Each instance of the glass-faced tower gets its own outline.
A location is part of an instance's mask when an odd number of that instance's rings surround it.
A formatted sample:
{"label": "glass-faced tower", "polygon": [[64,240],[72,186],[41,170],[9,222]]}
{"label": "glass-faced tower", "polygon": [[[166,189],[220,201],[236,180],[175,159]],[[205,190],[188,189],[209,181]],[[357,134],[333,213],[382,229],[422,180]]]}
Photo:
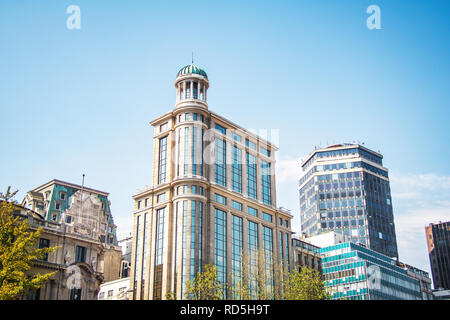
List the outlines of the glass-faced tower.
{"label": "glass-faced tower", "polygon": [[326,148],[314,150],[302,163],[302,176],[299,182],[300,208],[302,232],[307,236],[313,236],[329,231],[337,231],[345,235],[345,240],[362,244],[374,250],[391,257],[398,257],[397,247],[388,172],[387,168],[383,167],[382,155],[363,146],[355,144],[338,144]]}
{"label": "glass-faced tower", "polygon": [[[217,266],[219,281],[229,289],[247,278],[252,297],[258,298],[257,282],[251,280],[250,274],[257,271],[259,264],[250,257],[260,256],[268,276],[267,287],[271,290],[276,286],[274,272],[277,265],[291,266],[290,223],[292,214],[276,207],[276,199],[274,170],[276,146],[208,109],[207,92],[210,84],[206,72],[192,63],[178,72],[175,82],[176,102],[173,110],[164,114],[151,122],[154,129],[153,176],[152,187],[141,191],[134,195],[134,231],[131,282],[134,299],[165,299],[168,293],[179,299],[185,298],[185,284],[208,264]],[[226,289],[223,298],[236,298],[234,290]]]}

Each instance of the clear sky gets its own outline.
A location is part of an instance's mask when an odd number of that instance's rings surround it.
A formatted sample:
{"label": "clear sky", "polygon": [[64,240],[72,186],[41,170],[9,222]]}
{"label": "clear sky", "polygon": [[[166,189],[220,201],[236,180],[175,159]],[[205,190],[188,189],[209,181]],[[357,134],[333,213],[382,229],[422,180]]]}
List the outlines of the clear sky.
{"label": "clear sky", "polygon": [[[132,224],[132,195],[139,189],[151,184],[152,136],[151,120],[173,108],[175,97],[173,84],[178,69],[190,63],[193,50],[195,63],[207,71],[211,84],[208,99],[210,109],[247,128],[279,130],[277,205],[291,209],[294,216],[294,230],[299,232],[298,176],[300,159],[308,155],[315,147],[334,143],[359,141],[384,155],[384,164],[389,169],[400,259],[408,263],[429,271],[424,228],[427,223],[450,218],[449,112],[450,102],[450,32],[449,27],[450,1],[356,0],[312,1],[219,1],[31,0],[25,1],[1,0],[0,5],[0,133],[2,140],[0,163],[0,191],[11,185],[20,190],[18,201],[28,191],[54,178],[81,184],[82,173],[86,173],[86,186],[108,191],[120,238],[130,232]],[[381,10],[381,30],[369,30],[366,25],[368,5],[377,4]],[[66,8],[77,4],[81,10],[81,30],[68,30]]]}

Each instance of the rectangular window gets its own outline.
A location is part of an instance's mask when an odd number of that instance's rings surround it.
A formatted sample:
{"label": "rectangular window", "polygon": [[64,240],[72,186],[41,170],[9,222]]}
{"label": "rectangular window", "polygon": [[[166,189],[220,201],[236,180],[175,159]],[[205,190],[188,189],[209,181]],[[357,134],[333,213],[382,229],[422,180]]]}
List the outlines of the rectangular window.
{"label": "rectangular window", "polygon": [[237,135],[237,134],[233,132],[231,133],[233,140],[240,142],[241,142],[241,136]]}
{"label": "rectangular window", "polygon": [[272,164],[261,160],[261,177],[262,199],[263,203],[271,205],[271,172],[270,168]]}
{"label": "rectangular window", "polygon": [[[39,243],[39,249],[45,248],[49,248],[50,246],[50,240],[48,239],[40,238]],[[40,260],[44,261],[48,261],[48,253],[45,253],[45,254]]]}
{"label": "rectangular window", "polygon": [[232,208],[236,209],[237,210],[242,211],[243,206],[242,203],[234,201],[233,199],[232,202]]}
{"label": "rectangular window", "polygon": [[66,193],[62,192],[60,192],[60,200],[65,200],[66,197]]}
{"label": "rectangular window", "polygon": [[219,184],[219,185],[226,186],[226,141],[219,139],[215,138],[215,182]]}
{"label": "rectangular window", "polygon": [[158,184],[164,183],[166,180],[166,175],[167,155],[167,142],[168,136],[165,137],[160,139],[159,142],[159,152],[158,173]]}
{"label": "rectangular window", "polygon": [[215,198],[214,196],[215,201],[224,205],[226,205],[226,197],[222,196],[218,194],[215,194]]}
{"label": "rectangular window", "polygon": [[162,193],[162,194],[157,195],[157,202],[159,203],[165,201],[166,197],[166,193]]}
{"label": "rectangular window", "polygon": [[252,207],[248,206],[247,207],[247,213],[253,216],[257,217],[258,215],[258,210]]}
{"label": "rectangular window", "polygon": [[234,146],[232,148],[232,155],[231,176],[231,183],[233,191],[237,192],[242,193],[242,151],[238,148]]}
{"label": "rectangular window", "polygon": [[267,149],[263,147],[260,147],[260,153],[263,153],[261,154],[268,156],[266,157],[270,157],[270,150]]}
{"label": "rectangular window", "polygon": [[85,263],[86,261],[86,251],[87,251],[86,247],[78,246],[76,246],[76,253],[75,262],[77,263],[82,262],[80,263]]}
{"label": "rectangular window", "polygon": [[263,212],[263,216],[262,214],[263,219],[269,222],[272,222],[272,215],[271,215],[267,213]]}
{"label": "rectangular window", "polygon": [[252,155],[247,152],[246,154],[247,176],[247,195],[251,198],[256,199],[257,197],[257,170],[256,157]]}
{"label": "rectangular window", "polygon": [[70,300],[81,300],[82,289],[80,288],[73,288],[72,290],[71,288],[70,296]]}
{"label": "rectangular window", "polygon": [[226,135],[226,129],[220,125],[216,123],[215,124],[215,128],[216,130],[224,135]]}
{"label": "rectangular window", "polygon": [[167,130],[168,128],[168,122],[165,123],[160,125],[160,132],[163,132]]}
{"label": "rectangular window", "polygon": [[246,139],[246,146],[250,148],[251,149],[256,150],[256,143],[253,142],[248,139]]}

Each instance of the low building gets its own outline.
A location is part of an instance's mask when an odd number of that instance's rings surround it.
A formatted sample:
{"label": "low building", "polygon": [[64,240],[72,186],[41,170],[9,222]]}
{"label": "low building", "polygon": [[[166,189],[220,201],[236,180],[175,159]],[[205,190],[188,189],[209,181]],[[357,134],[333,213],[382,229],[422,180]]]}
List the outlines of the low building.
{"label": "low building", "polygon": [[98,296],[98,300],[129,300],[129,291],[130,279],[128,276],[127,278],[123,278],[116,280],[104,283],[100,286],[100,290]]}
{"label": "low building", "polygon": [[27,219],[31,229],[43,228],[39,242],[39,247],[50,247],[59,246],[59,249],[43,259],[34,262],[30,274],[56,272],[51,280],[34,293],[30,293],[28,299],[53,300],[96,300],[101,282],[119,279],[122,253],[116,238],[116,230],[111,213],[108,193],[59,180],[52,180],[43,185],[28,192],[21,204],[16,206],[16,214]]}
{"label": "low building", "polygon": [[414,278],[418,281],[419,281],[420,291],[422,296],[422,300],[432,300],[434,299],[433,294],[431,287],[431,282],[432,282],[428,272],[422,270],[412,266],[399,261],[397,265],[405,269],[406,270],[408,275]]}
{"label": "low building", "polygon": [[315,246],[307,242],[302,239],[297,237],[292,237],[292,246],[294,254],[294,262],[300,272],[302,267],[308,267],[316,270],[321,272],[321,262],[320,247]]}
{"label": "low building", "polygon": [[122,249],[122,256],[120,272],[120,278],[126,278],[130,276],[131,266],[131,265],[132,243],[133,239],[132,236],[128,237],[118,241],[118,242]]}
{"label": "low building", "polygon": [[313,245],[314,246],[321,248],[341,243],[345,242],[345,239],[342,233],[337,231],[328,231],[330,232],[325,232],[321,234],[314,236],[306,237],[302,237],[303,241],[307,242]]}
{"label": "low building", "polygon": [[419,281],[404,268],[399,266],[396,261],[392,258],[360,245],[350,242],[346,242],[325,247],[320,249],[322,256],[322,267],[324,283],[326,289],[330,294],[332,299],[365,300],[422,300],[422,294]]}
{"label": "low building", "polygon": [[433,290],[433,294],[434,300],[450,300],[450,290],[445,290],[441,289],[443,290]]}

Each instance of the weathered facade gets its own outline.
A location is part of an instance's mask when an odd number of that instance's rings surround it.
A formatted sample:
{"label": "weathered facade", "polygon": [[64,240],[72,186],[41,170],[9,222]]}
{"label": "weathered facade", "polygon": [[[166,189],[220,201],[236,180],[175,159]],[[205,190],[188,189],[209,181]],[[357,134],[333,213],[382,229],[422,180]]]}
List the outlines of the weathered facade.
{"label": "weathered facade", "polygon": [[35,262],[31,273],[57,271],[52,280],[30,297],[34,299],[51,300],[62,299],[85,300],[97,299],[99,287],[102,282],[118,279],[120,271],[121,251],[115,236],[115,227],[112,220],[107,193],[57,180],[53,180],[48,183],[27,193],[19,209],[16,213],[28,218],[31,229],[43,228],[39,243],[39,247],[60,247],[57,251],[50,254],[44,259]]}

